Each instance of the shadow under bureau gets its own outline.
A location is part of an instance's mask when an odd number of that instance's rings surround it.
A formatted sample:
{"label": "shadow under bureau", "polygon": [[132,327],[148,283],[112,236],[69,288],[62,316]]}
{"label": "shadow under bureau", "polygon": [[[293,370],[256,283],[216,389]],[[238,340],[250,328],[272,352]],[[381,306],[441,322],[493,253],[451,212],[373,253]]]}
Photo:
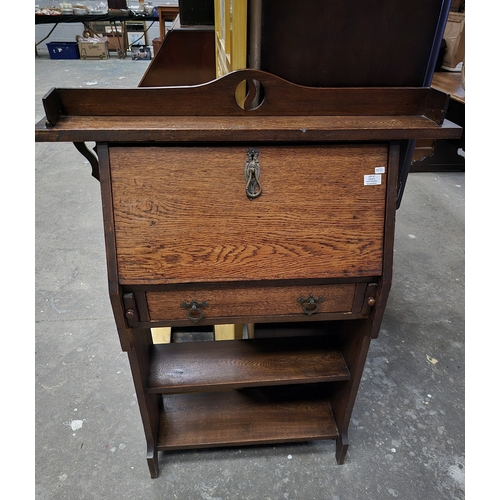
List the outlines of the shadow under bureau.
{"label": "shadow under bureau", "polygon": [[[110,296],[122,349],[128,353],[147,444],[147,460],[152,478],[159,476],[158,452],[179,449],[326,439],[335,439],[338,464],[344,461],[348,445],[348,427],[370,342],[378,334],[391,283],[400,140],[458,138],[462,129],[444,119],[449,96],[431,88],[311,88],[299,86],[258,70],[239,70],[207,84],[187,87],[120,89],[52,89],[44,98],[45,118],[36,125],[36,141],[71,141],[89,160],[101,186]],[[222,341],[154,344],[151,328],[228,324],[252,325],[250,338]],[[248,96],[241,102],[235,89],[242,86]],[[94,152],[85,143],[95,141]]]}

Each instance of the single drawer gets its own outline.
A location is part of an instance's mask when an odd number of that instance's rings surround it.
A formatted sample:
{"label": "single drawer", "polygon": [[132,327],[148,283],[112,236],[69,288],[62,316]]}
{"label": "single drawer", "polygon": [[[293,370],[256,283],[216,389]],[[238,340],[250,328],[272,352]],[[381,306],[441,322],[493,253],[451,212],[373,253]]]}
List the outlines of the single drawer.
{"label": "single drawer", "polygon": [[254,322],[260,319],[279,316],[289,316],[306,317],[314,314],[335,313],[347,313],[352,311],[357,286],[354,282],[347,284],[339,284],[304,286],[262,287],[215,289],[199,289],[195,291],[177,290],[165,292],[152,292],[146,293],[146,297],[150,321],[165,321],[188,320],[195,323],[202,319],[210,321],[216,321],[220,319],[245,318]]}

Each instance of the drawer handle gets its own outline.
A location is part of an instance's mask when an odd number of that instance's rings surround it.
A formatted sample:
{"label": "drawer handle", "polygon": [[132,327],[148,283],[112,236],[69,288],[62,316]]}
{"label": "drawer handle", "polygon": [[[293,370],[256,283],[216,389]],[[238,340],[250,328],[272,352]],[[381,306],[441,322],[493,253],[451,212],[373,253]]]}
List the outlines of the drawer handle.
{"label": "drawer handle", "polygon": [[298,302],[302,305],[302,309],[305,314],[311,315],[317,312],[320,303],[324,302],[324,297],[320,296],[315,298],[311,293],[308,298],[299,297]]}
{"label": "drawer handle", "polygon": [[204,308],[208,307],[208,302],[204,301],[199,303],[195,299],[190,302],[183,301],[179,306],[184,309],[188,309],[186,315],[189,320],[193,322],[197,322],[203,318],[204,312],[199,308]]}
{"label": "drawer handle", "polygon": [[248,148],[247,153],[247,160],[245,166],[246,196],[251,200],[261,195],[262,191],[262,187],[259,180],[260,174],[259,153],[258,149],[254,148]]}

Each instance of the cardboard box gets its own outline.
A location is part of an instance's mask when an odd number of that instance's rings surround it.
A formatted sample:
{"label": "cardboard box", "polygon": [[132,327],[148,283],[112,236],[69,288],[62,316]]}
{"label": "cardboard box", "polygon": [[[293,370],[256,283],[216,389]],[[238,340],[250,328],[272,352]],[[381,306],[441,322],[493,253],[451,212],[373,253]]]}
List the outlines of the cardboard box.
{"label": "cardboard box", "polygon": [[109,59],[108,42],[89,42],[81,41],[77,43],[81,59]]}
{"label": "cardboard box", "polygon": [[78,46],[77,42],[50,42],[46,44],[49,53],[50,59],[80,59],[79,55]]}
{"label": "cardboard box", "polygon": [[152,40],[152,41],[153,50],[152,57],[156,57],[162,45],[162,39],[158,37],[157,37]]}
{"label": "cardboard box", "polygon": [[464,61],[465,55],[465,13],[450,12],[448,18],[445,30],[443,37],[446,42],[446,48],[443,60],[442,67],[445,69],[452,70],[460,63]]}

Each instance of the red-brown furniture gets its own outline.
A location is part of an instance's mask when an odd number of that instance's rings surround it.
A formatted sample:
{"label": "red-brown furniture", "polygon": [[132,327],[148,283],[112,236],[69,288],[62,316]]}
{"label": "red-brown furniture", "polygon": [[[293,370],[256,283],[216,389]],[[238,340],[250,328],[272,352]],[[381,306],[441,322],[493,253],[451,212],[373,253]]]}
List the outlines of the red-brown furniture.
{"label": "red-brown furniture", "polygon": [[[348,445],[348,427],[370,342],[378,335],[391,283],[400,140],[459,137],[462,129],[443,119],[448,96],[431,88],[312,88],[296,85],[258,70],[241,70],[208,84],[190,87],[120,89],[52,89],[44,98],[46,118],[36,125],[36,141],[72,141],[93,163],[93,172],[101,184],[110,296],[121,345],[128,354],[147,442],[147,458],[152,478],[158,475],[158,452],[179,449],[335,438],[338,464],[344,461]],[[254,338],[246,340],[153,344],[150,328],[166,326],[211,325],[221,323],[255,323]],[[236,86],[246,80],[249,94],[242,109],[234,99]],[[85,147],[85,141],[96,141],[97,158]],[[262,101],[251,105],[258,81]]]}

